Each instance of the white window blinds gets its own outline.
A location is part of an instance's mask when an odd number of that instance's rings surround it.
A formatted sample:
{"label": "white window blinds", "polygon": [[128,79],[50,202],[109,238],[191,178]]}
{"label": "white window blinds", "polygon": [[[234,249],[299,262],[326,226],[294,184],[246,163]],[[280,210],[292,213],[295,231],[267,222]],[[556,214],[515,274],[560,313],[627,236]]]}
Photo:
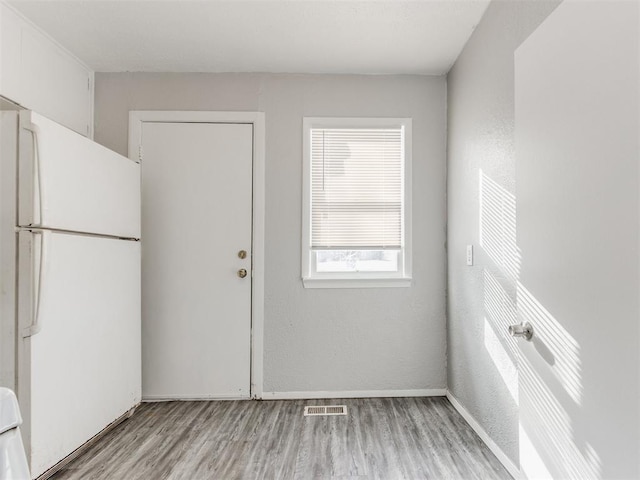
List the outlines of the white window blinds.
{"label": "white window blinds", "polygon": [[311,128],[311,248],[316,249],[369,249],[402,248],[403,192],[403,168],[404,150],[403,127],[393,128]]}

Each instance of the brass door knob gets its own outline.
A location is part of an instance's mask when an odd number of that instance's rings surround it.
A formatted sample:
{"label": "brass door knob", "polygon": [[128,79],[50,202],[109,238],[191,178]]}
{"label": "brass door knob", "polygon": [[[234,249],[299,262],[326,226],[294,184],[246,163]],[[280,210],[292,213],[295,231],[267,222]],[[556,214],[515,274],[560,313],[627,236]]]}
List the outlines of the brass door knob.
{"label": "brass door knob", "polygon": [[237,275],[241,278],[245,278],[247,275],[247,270],[243,268],[243,269],[238,270]]}
{"label": "brass door knob", "polygon": [[246,258],[247,254],[248,253],[244,250],[240,250],[238,253],[238,257],[241,259],[242,259]]}

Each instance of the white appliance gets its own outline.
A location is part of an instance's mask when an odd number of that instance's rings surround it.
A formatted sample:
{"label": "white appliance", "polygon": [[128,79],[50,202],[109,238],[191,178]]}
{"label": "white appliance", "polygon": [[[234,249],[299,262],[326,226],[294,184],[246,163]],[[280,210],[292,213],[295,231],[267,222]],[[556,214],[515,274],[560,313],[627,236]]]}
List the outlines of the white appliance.
{"label": "white appliance", "polygon": [[22,423],[20,412],[14,392],[9,389],[0,387],[0,480],[24,480],[30,478],[28,466],[19,427]]}
{"label": "white appliance", "polygon": [[52,467],[141,401],[140,275],[140,169],[138,164],[34,112],[0,111],[0,186],[1,196],[0,251],[2,272],[1,305],[0,384],[16,390],[24,419],[23,436],[32,476],[37,477]]}

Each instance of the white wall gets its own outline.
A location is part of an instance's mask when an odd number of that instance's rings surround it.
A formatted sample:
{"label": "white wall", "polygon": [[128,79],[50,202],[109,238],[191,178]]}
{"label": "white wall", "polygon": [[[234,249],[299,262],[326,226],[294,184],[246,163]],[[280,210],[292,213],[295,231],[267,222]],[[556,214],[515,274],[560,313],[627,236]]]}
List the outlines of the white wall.
{"label": "white wall", "polygon": [[93,119],[93,93],[94,73],[91,69],[4,1],[0,1],[0,92],[3,96],[24,107],[35,111],[85,136],[92,137]]}
{"label": "white wall", "polygon": [[[264,111],[266,115],[266,223],[264,392],[420,391],[446,388],[445,345],[445,206],[446,86],[444,77],[410,76],[357,76],[237,74],[161,74],[107,73],[96,75],[96,140],[121,153],[127,154],[128,110],[175,110]],[[372,116],[413,118],[413,285],[409,288],[371,289],[304,289],[301,280],[300,256],[302,169],[302,120],[303,116]]]}
{"label": "white wall", "polygon": [[[506,326],[516,322],[516,282],[511,270],[511,259],[515,251],[514,62],[514,51],[549,14],[559,1],[493,1],[448,76],[448,267],[448,382],[450,391],[513,462],[518,465],[518,380],[515,342],[507,335]],[[486,245],[492,252],[480,247],[480,178],[484,180],[485,202],[498,201],[506,218],[507,231],[501,231],[498,238]],[[468,243],[475,245],[475,265],[469,268],[465,263],[465,247]],[[491,218],[484,218],[485,227],[493,222]]]}

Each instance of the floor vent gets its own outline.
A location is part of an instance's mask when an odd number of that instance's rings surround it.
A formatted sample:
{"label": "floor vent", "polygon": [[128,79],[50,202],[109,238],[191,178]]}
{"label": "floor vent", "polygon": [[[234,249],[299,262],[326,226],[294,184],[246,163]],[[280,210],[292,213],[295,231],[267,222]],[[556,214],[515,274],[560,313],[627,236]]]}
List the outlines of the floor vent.
{"label": "floor vent", "polygon": [[347,407],[344,405],[336,405],[334,406],[306,406],[304,409],[304,416],[326,416],[343,415],[347,415]]}

